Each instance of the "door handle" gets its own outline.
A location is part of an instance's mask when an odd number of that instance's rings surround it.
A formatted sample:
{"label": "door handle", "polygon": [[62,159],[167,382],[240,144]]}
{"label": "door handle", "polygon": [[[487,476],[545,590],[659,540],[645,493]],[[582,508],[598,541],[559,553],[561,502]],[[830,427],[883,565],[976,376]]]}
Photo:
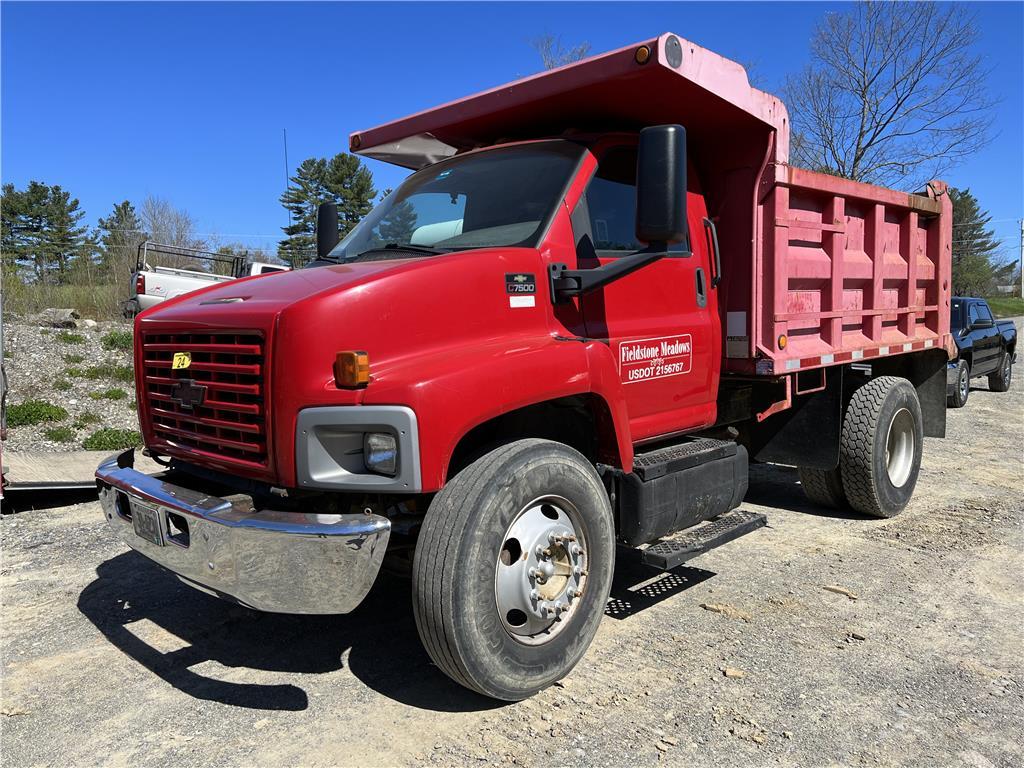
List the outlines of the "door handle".
{"label": "door handle", "polygon": [[705,217],[703,220],[705,230],[710,232],[713,249],[714,261],[713,259],[714,270],[711,282],[711,287],[717,287],[721,280],[721,269],[720,252],[716,226],[711,219]]}

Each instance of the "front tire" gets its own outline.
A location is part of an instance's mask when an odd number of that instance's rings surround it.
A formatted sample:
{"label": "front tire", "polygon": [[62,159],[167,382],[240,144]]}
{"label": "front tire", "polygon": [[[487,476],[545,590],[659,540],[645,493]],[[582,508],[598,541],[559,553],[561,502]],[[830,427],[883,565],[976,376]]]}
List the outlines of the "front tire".
{"label": "front tire", "polygon": [[888,518],[902,511],[911,498],[919,472],[923,442],[922,414],[916,391],[909,381],[897,377],[884,376],[872,379],[853,393],[844,419],[840,448],[840,463],[842,486],[850,505],[854,510],[870,516]]}
{"label": "front tire", "polygon": [[953,392],[947,399],[948,406],[952,408],[960,408],[966,405],[970,390],[970,369],[968,363],[963,360],[959,360],[957,364],[954,388]]}
{"label": "front tire", "polygon": [[593,466],[577,451],[555,442],[528,438],[497,448],[466,467],[435,496],[424,520],[413,561],[413,604],[417,627],[426,650],[438,667],[459,684],[489,697],[511,701],[525,699],[567,675],[585,653],[597,631],[611,587],[615,551],[613,516],[607,493]]}
{"label": "front tire", "polygon": [[1013,354],[1009,351],[1005,351],[1001,360],[999,370],[988,377],[989,389],[996,392],[1005,392],[1009,390],[1011,384],[1012,374],[1012,364]]}

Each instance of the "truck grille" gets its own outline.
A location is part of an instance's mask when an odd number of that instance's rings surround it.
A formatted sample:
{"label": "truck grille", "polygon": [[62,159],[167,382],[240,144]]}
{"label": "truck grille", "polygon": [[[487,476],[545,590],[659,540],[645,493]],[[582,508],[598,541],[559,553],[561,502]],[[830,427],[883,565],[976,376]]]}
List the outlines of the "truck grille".
{"label": "truck grille", "polygon": [[[143,387],[149,424],[157,441],[221,460],[253,467],[266,467],[268,456],[264,381],[264,339],[258,333],[144,333],[142,344]],[[191,361],[187,368],[172,369],[175,353],[189,353]]]}

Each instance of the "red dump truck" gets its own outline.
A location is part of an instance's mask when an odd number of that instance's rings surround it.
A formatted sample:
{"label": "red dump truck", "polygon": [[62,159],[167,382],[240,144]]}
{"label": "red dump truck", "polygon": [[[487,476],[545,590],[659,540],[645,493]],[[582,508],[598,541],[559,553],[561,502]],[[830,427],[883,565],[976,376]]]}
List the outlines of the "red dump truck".
{"label": "red dump truck", "polygon": [[345,613],[361,603],[384,560],[411,568],[415,621],[431,659],[456,682],[486,695],[511,701],[528,696],[570,673],[596,634],[610,590],[617,546],[640,549],[644,562],[666,570],[763,524],[763,518],[741,510],[750,460],[795,466],[812,501],[890,517],[905,507],[917,481],[924,436],[944,436],[949,333],[951,208],[945,185],[936,181],[917,194],[893,191],[793,167],[788,162],[790,124],[782,101],[749,85],[743,67],[670,33],[351,135],[350,150],[415,171],[339,243],[333,209],[320,209],[317,259],[310,268],[216,286],[167,301],[137,317],[135,359],[140,421],[147,452],[168,467],[159,477],[136,471],[132,452],[110,458],[96,471],[105,516],[126,543],[198,588],[273,613]]}

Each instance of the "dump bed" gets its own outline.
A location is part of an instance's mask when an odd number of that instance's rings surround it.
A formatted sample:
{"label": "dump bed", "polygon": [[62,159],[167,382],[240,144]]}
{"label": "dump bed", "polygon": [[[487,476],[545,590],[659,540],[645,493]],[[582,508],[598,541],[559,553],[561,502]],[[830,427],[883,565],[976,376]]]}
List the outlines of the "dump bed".
{"label": "dump bed", "polygon": [[654,124],[679,123],[687,128],[688,156],[697,170],[710,215],[717,225],[724,277],[718,289],[724,330],[723,369],[731,373],[771,375],[932,347],[949,348],[951,206],[944,183],[934,182],[921,194],[908,194],[795,168],[788,164],[790,131],[787,109],[778,98],[750,86],[744,69],[738,64],[668,32],[660,37],[542,73],[350,136],[352,151],[415,169],[465,150],[517,140],[584,133],[632,131]]}

